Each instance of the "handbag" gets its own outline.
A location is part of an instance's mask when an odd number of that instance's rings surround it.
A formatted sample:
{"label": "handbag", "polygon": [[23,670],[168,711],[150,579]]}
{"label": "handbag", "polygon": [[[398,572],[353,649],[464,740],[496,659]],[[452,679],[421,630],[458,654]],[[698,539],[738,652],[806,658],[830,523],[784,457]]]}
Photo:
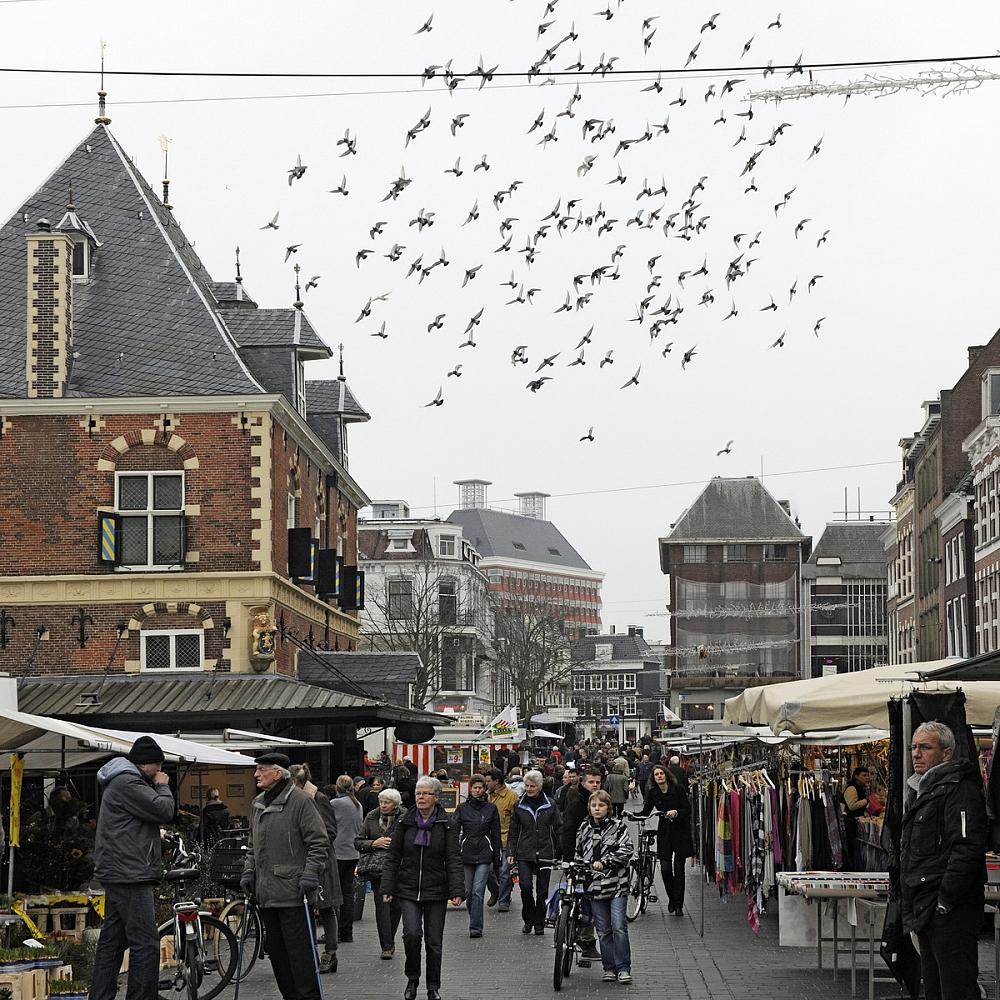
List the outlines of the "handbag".
{"label": "handbag", "polygon": [[377,850],[360,855],[356,869],[356,873],[360,876],[365,876],[380,875],[386,863],[388,850]]}

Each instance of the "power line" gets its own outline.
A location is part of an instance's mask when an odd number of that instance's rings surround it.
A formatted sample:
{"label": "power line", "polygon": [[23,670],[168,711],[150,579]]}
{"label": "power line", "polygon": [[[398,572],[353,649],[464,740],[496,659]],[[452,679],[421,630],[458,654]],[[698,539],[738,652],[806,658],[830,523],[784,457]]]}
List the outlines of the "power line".
{"label": "power line", "polygon": [[[612,69],[605,71],[549,70],[492,71],[488,78],[504,78],[534,76],[583,78],[587,75],[634,76],[648,77],[659,74],[683,77],[699,74],[756,73],[786,71],[795,74],[817,71],[942,63],[952,63],[1000,59],[1000,54],[969,56],[928,57],[888,60],[841,61],[748,66],[726,66],[707,68],[672,68]],[[436,71],[429,75],[429,70],[414,72],[283,72],[235,71],[121,70],[104,69],[104,77],[140,77],[266,79],[445,79],[445,75]],[[24,74],[100,76],[100,69],[69,69],[34,67],[0,67],[0,73]],[[473,80],[484,76],[476,68],[466,73],[453,72],[452,77]]]}

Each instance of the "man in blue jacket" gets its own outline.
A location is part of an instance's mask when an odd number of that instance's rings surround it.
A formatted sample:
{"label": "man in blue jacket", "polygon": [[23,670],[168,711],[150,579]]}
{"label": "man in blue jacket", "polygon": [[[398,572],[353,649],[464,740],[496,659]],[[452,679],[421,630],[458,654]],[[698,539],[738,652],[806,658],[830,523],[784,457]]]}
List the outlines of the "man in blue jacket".
{"label": "man in blue jacket", "polygon": [[169,778],[162,770],[163,752],[153,738],[144,735],[135,742],[127,757],[116,757],[98,770],[98,781],[104,788],[96,832],[94,877],[101,882],[105,892],[105,917],[95,956],[90,993],[93,1000],[112,1000],[117,990],[117,979],[125,951],[129,951],[129,974],[125,1000],[156,1000],[159,968],[159,940],[154,908],[154,888],[160,879],[162,854],[160,826],[173,820],[176,802],[168,786]]}
{"label": "man in blue jacket", "polygon": [[916,794],[903,819],[901,839],[901,896],[904,931],[915,932],[919,945],[925,1000],[965,1000],[978,996],[978,933],[983,917],[987,828],[982,776],[976,762],[955,756],[955,737],[950,727],[936,721],[922,724],[914,732],[910,749],[914,773],[907,782]]}

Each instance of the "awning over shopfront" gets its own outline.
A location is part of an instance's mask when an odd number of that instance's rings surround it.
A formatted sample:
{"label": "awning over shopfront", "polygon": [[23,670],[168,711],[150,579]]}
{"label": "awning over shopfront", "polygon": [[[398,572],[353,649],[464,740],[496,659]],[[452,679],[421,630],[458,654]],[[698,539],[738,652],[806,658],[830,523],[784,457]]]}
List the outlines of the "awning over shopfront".
{"label": "awning over shopfront", "polygon": [[740,695],[726,701],[725,719],[737,725],[766,725],[775,733],[811,734],[816,732],[865,726],[880,730],[888,729],[887,704],[891,698],[904,696],[913,690],[946,691],[964,690],[967,699],[966,710],[969,725],[990,726],[1000,702],[1000,682],[938,679],[933,669],[952,665],[952,660],[925,663],[878,667],[866,670],[749,689]]}
{"label": "awning over shopfront", "polygon": [[94,728],[63,720],[39,716],[10,709],[0,708],[0,769],[9,769],[9,753],[16,752],[24,755],[28,770],[53,770],[71,767],[114,754],[127,754],[136,740],[143,735],[151,735],[162,748],[168,760],[222,766],[251,766],[255,763],[252,757],[205,745],[187,739],[159,734]]}

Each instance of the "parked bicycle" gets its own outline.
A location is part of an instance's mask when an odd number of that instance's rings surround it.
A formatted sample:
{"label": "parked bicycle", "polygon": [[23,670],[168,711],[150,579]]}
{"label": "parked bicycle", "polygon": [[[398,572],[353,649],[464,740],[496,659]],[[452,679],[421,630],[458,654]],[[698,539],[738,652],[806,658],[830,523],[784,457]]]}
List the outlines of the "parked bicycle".
{"label": "parked bicycle", "polygon": [[639,830],[635,839],[636,845],[635,853],[628,863],[628,898],[626,914],[628,922],[634,922],[641,913],[645,912],[648,903],[658,901],[654,889],[654,878],[656,867],[655,841],[657,833],[655,829],[646,830],[647,822],[665,815],[657,811],[648,816],[643,816],[625,812],[623,816],[639,824]]}
{"label": "parked bicycle", "polygon": [[553,869],[563,872],[558,889],[558,910],[555,918],[553,984],[555,991],[561,990],[564,978],[570,975],[576,950],[579,946],[577,942],[579,928],[582,923],[582,911],[584,895],[583,883],[586,877],[593,874],[591,867],[584,863],[571,861],[553,863]]}
{"label": "parked bicycle", "polygon": [[238,958],[237,939],[224,923],[201,910],[202,902],[188,887],[196,887],[202,877],[201,870],[191,865],[194,855],[186,846],[181,836],[168,834],[165,839],[173,850],[172,867],[163,876],[174,888],[173,918],[159,927],[160,951],[160,966],[158,988],[159,1000],[174,1000],[177,994],[183,993],[187,1000],[213,1000],[233,978]]}
{"label": "parked bicycle", "polygon": [[226,836],[214,845],[210,865],[210,879],[227,889],[227,902],[217,918],[231,931],[238,942],[243,941],[243,956],[238,970],[239,981],[243,982],[257,961],[266,955],[264,928],[259,909],[254,898],[246,899],[240,892],[240,881],[243,871],[248,841],[244,831],[242,836]]}

